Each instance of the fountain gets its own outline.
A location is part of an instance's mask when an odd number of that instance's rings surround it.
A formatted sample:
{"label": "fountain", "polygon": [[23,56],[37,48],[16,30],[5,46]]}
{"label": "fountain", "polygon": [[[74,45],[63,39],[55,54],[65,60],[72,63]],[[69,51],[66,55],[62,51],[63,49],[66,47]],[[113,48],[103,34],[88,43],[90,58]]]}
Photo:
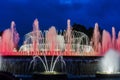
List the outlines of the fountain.
{"label": "fountain", "polygon": [[[10,28],[5,30],[0,38],[0,52],[1,56],[5,57],[11,56],[9,57],[18,56],[33,56],[33,57],[30,63],[29,68],[30,69],[34,70],[36,68],[36,64],[37,62],[41,62],[43,64],[39,67],[45,67],[41,70],[45,70],[41,72],[40,71],[36,72],[34,72],[34,76],[39,75],[39,76],[41,75],[50,76],[48,75],[57,76],[63,76],[59,78],[67,77],[66,76],[66,64],[63,58],[63,56],[83,56],[88,54],[88,56],[90,52],[91,54],[92,46],[89,45],[89,39],[87,35],[81,32],[73,31],[71,27],[70,21],[68,18],[67,23],[67,30],[61,31],[63,30],[57,31],[54,26],[51,26],[48,30],[42,31],[39,28],[39,23],[37,19],[35,19],[33,25],[33,31],[24,35],[25,39],[23,43],[23,44],[18,51],[16,50],[18,43],[19,39],[19,35],[16,30],[15,26],[15,22],[13,21],[11,22],[11,26]],[[7,66],[11,64],[10,63],[4,68],[6,68],[12,72],[12,69],[9,69],[11,68]],[[57,71],[57,68],[60,68],[61,71]],[[15,67],[17,67],[16,65]]]}
{"label": "fountain", "polygon": [[[33,69],[35,68],[35,64],[37,59],[39,59],[42,63],[44,67],[45,71],[44,69],[44,72],[34,72],[33,77],[36,78],[36,77],[45,78],[49,76],[49,77],[52,76],[53,76],[52,78],[58,77],[61,78],[67,78],[67,74],[64,72],[57,72],[54,70],[57,62],[61,61],[61,65],[63,62],[63,66],[66,67],[66,64],[63,58],[62,50],[63,52],[64,50],[63,51],[64,45],[64,37],[63,39],[62,35],[58,35],[54,26],[51,27],[46,33],[45,38],[44,38],[42,33],[39,30],[39,23],[37,19],[36,18],[33,24],[33,32],[28,36],[32,36],[31,39],[29,37],[27,37],[26,42],[30,42],[28,44],[32,47],[29,49],[35,52],[33,53],[38,53],[36,52],[41,51],[41,53],[43,56],[43,58],[40,56],[36,54],[37,55],[33,56],[33,60],[30,63],[29,70],[31,67],[33,63]],[[50,66],[47,58],[48,51],[48,49],[50,53],[52,58],[51,59]],[[57,54],[57,56],[55,56],[55,51],[59,52]],[[42,44],[44,43],[48,44],[46,45]],[[29,40],[31,41],[27,41],[27,40]]]}
{"label": "fountain", "polygon": [[118,36],[116,39],[116,34],[115,29],[116,28],[112,27],[112,37],[109,32],[105,30],[103,30],[102,35],[101,37],[99,30],[97,22],[95,25],[93,36],[93,44],[94,50],[98,53],[96,54],[104,57],[100,60],[99,64],[100,68],[100,71],[96,73],[96,76],[99,77],[120,77],[119,67],[120,55],[120,46],[119,48],[120,44],[120,39],[119,41],[120,37],[120,33],[119,31]]}
{"label": "fountain", "polygon": [[87,54],[88,53],[90,55],[89,53],[93,53],[92,45],[91,47],[89,44],[89,39],[87,35],[81,32],[73,31],[71,29],[70,21],[68,18],[67,23],[67,30],[65,31],[60,31],[60,32],[56,30],[54,26],[53,26],[47,30],[46,30],[42,32],[39,28],[38,20],[36,19],[34,22],[33,27],[33,31],[31,32],[26,34],[25,37],[24,44],[20,47],[19,52],[19,53],[23,53],[19,55],[39,55],[43,56],[43,52],[46,53],[47,56],[51,56],[56,55],[56,56],[62,52],[62,55],[65,56],[79,56],[83,55],[82,56]]}
{"label": "fountain", "polygon": [[119,69],[120,61],[120,56],[119,52],[112,49],[108,50],[110,51],[107,51],[103,58],[100,60],[99,65],[100,71],[96,73],[97,77],[106,77],[104,78],[109,77],[120,77],[120,71],[119,73],[120,67]]}
{"label": "fountain", "polygon": [[118,36],[116,39],[116,34],[115,29],[116,28],[112,27],[112,37],[109,32],[105,30],[103,30],[102,35],[102,37],[100,34],[98,25],[96,22],[93,34],[92,43],[93,41],[93,47],[95,51],[97,54],[95,55],[104,56],[106,52],[110,49],[114,49],[115,50],[120,51],[120,32],[119,30]]}
{"label": "fountain", "polygon": [[11,23],[11,28],[7,29],[3,32],[2,36],[0,36],[0,49],[1,55],[11,55],[14,53],[10,53],[13,52],[14,49],[17,48],[18,43],[19,39],[19,35],[16,30],[15,26],[15,22],[13,20]]}

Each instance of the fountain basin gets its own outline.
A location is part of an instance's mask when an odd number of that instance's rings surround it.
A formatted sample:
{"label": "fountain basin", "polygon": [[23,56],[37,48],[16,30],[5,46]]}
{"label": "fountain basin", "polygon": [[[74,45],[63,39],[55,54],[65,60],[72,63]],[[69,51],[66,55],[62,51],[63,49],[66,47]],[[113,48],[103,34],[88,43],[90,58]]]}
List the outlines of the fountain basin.
{"label": "fountain basin", "polygon": [[0,71],[0,80],[16,80],[17,79],[12,73],[3,71]]}
{"label": "fountain basin", "polygon": [[96,77],[101,78],[120,78],[120,72],[97,72],[96,75]]}
{"label": "fountain basin", "polygon": [[66,73],[53,71],[53,72],[46,71],[44,72],[34,72],[33,74],[33,78],[36,80],[48,80],[46,79],[53,80],[67,80],[67,74]]}

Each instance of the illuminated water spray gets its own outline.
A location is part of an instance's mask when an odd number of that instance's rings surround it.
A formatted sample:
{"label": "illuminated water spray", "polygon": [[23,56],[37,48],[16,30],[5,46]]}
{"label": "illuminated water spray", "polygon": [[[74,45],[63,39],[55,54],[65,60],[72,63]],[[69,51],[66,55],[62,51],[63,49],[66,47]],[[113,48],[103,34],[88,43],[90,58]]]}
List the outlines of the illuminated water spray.
{"label": "illuminated water spray", "polygon": [[[18,45],[19,39],[19,35],[16,30],[15,23],[13,20],[11,23],[11,27],[10,28],[5,30],[2,35],[1,37],[0,35],[0,52],[3,53],[1,52],[6,52],[6,56],[8,53],[8,52],[13,52],[14,48],[16,48]],[[11,53],[11,54],[12,54],[13,53]]]}
{"label": "illuminated water spray", "polygon": [[[33,42],[28,44],[32,45],[34,52],[39,51],[37,50],[41,50],[41,55],[42,53],[43,57],[42,59],[41,56],[37,55],[34,56],[32,61],[30,63],[30,68],[33,63],[33,68],[35,67],[36,59],[39,59],[42,63],[44,67],[46,73],[47,72],[54,72],[54,68],[55,68],[57,62],[60,61],[64,64],[65,68],[66,66],[66,64],[64,60],[63,61],[63,56],[62,52],[64,48],[65,44],[64,46],[64,37],[62,35],[58,35],[54,26],[53,26],[46,32],[45,39],[43,36],[39,31],[38,24],[38,20],[36,19],[33,24],[34,26],[33,25],[33,30],[32,34],[33,32],[32,38],[34,38],[30,40],[33,40],[29,42]],[[50,66],[47,59],[48,50],[50,52],[51,56],[52,56]],[[55,51],[59,52],[57,54],[59,55],[55,56]],[[46,45],[42,44],[44,43],[48,44]]]}
{"label": "illuminated water spray", "polygon": [[120,56],[119,52],[116,51],[112,49],[108,50],[110,51],[107,51],[103,58],[101,59],[99,64],[100,72],[100,73],[107,74],[114,74],[118,73],[120,68],[119,69],[120,61]]}

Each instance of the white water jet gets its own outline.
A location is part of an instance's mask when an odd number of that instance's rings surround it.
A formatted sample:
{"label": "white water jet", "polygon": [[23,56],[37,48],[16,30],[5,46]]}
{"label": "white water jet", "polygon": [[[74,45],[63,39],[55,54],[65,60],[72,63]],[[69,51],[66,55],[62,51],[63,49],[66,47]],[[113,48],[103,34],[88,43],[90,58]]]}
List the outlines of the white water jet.
{"label": "white water jet", "polygon": [[0,54],[0,72],[2,69],[2,58]]}
{"label": "white water jet", "polygon": [[60,50],[60,51],[64,51],[65,49],[65,43],[64,36],[60,35],[57,35],[57,39],[58,47]]}
{"label": "white water jet", "polygon": [[[45,40],[43,36],[38,36],[39,31],[37,31],[35,29],[33,29],[33,32],[34,30],[36,31],[34,34],[34,35],[32,35],[32,38],[35,38],[35,39],[30,39],[33,40],[32,42],[34,43],[33,45],[35,46],[33,46],[34,49],[33,50],[35,52],[37,47],[38,48],[37,51],[39,51],[39,46],[38,45],[42,45],[42,44],[46,43],[47,45],[44,46],[45,49],[42,51],[41,52],[43,56],[43,58],[40,56],[39,55],[35,55],[35,56],[34,55],[32,61],[30,63],[29,70],[31,66],[33,64],[33,69],[35,68],[36,59],[39,59],[42,63],[45,70],[45,72],[54,72],[54,69],[55,69],[56,64],[58,61],[61,61],[64,65],[66,67],[66,64],[65,61],[63,59],[62,51],[64,51],[64,48],[65,48],[65,41],[64,41],[64,37],[62,35],[58,35],[56,30],[55,27],[53,26],[47,31],[47,33],[45,34]],[[50,53],[52,53],[52,56],[51,56],[50,66],[48,60],[47,59],[46,49],[48,49],[50,51]],[[33,27],[34,28],[34,27],[37,28],[37,30],[38,30],[38,19],[37,22],[36,22],[36,20],[34,22],[35,25]],[[55,52],[54,51],[58,50],[57,53],[60,53],[55,57]],[[39,43],[40,41],[42,44]],[[35,23],[37,23],[37,24],[35,24]],[[36,25],[37,27],[35,27]],[[28,43],[31,44],[31,43]],[[41,34],[42,35],[42,34]]]}
{"label": "white water jet", "polygon": [[115,73],[119,72],[119,66],[120,60],[120,56],[119,52],[116,51],[112,49],[111,48],[108,52],[107,51],[105,55],[101,60],[99,65],[100,67],[100,72],[107,73]]}
{"label": "white water jet", "polygon": [[65,68],[66,66],[66,64],[63,58],[62,51],[63,51],[65,46],[64,41],[64,39],[62,35],[58,35],[56,36],[57,40],[56,42],[57,42],[58,49],[59,49],[61,53],[59,55],[58,53],[58,57],[57,55],[55,59],[54,55],[52,56],[50,66],[49,64],[45,53],[43,53],[44,57],[44,58],[39,57],[41,56],[34,56],[32,61],[30,63],[29,70],[31,66],[33,63],[33,70],[35,67],[35,63],[37,58],[41,61],[44,67],[46,73],[47,72],[54,72],[55,67],[57,62],[60,61],[64,64]]}

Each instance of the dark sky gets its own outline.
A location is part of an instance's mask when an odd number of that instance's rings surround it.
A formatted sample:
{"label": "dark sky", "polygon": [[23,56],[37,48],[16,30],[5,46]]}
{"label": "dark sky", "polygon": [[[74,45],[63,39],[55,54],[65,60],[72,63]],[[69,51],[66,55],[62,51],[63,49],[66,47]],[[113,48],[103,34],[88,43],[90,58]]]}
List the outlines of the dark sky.
{"label": "dark sky", "polygon": [[86,26],[87,28],[92,26],[93,27],[95,22],[99,22],[98,23],[102,29],[103,28],[109,31],[111,31],[111,27],[114,25],[117,31],[117,33],[120,29],[120,0],[0,0],[0,31],[4,30],[9,27],[10,27],[10,23],[13,19],[16,23],[16,28],[20,35],[20,37],[25,36],[23,35],[31,31],[32,31],[32,25],[35,18],[38,18],[40,24],[40,28],[41,30],[45,30],[49,28],[49,27],[53,25],[56,26],[57,29],[66,29],[66,21],[67,19],[71,19],[71,24],[76,23],[81,24]]}

